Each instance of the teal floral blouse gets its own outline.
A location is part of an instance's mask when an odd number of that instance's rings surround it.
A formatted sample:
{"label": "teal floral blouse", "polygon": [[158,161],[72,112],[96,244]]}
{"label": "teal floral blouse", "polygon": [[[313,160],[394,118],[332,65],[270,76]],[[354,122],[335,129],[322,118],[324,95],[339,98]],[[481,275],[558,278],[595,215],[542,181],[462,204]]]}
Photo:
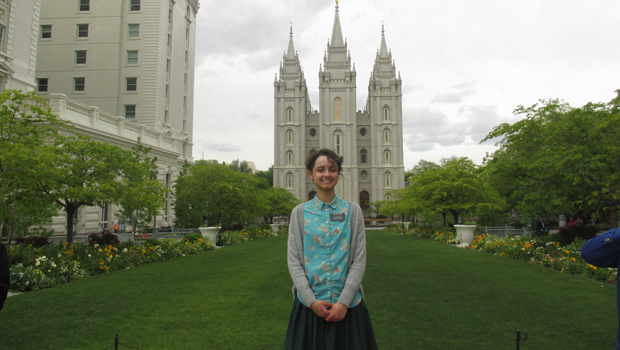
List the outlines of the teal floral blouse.
{"label": "teal floral blouse", "polygon": [[[337,302],[344,287],[348,271],[348,262],[350,255],[351,230],[350,203],[341,199],[336,195],[331,204],[326,204],[316,197],[304,204],[304,226],[303,239],[305,272],[316,299],[333,303]],[[361,302],[362,297],[358,290],[349,308],[356,306]],[[298,299],[303,303],[302,299],[298,292]]]}

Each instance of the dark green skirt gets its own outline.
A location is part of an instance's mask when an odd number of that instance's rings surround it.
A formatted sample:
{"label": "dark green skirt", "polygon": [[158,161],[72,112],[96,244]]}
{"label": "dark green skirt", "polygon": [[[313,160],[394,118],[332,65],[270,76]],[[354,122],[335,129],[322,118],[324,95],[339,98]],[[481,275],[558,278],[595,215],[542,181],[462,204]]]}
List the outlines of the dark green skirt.
{"label": "dark green skirt", "polygon": [[376,350],[377,346],[369,314],[363,300],[357,307],[349,308],[344,319],[339,322],[327,322],[322,318],[318,317],[311,309],[304,305],[295,297],[283,350]]}

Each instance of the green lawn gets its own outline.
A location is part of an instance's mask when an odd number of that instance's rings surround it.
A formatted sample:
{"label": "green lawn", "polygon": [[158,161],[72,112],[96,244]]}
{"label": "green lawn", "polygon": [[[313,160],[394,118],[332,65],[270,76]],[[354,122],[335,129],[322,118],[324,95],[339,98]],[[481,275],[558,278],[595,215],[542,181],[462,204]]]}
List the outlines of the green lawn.
{"label": "green lawn", "polygon": [[[222,249],[88,278],[51,289],[10,297],[0,313],[0,345],[1,349],[105,349],[114,344],[114,335],[118,332],[120,342],[144,350],[167,349],[280,349],[285,333],[292,301],[291,284],[286,265],[286,236],[248,242]],[[368,231],[368,270],[364,282],[365,295],[380,349],[451,348],[509,350],[516,349],[515,334],[517,329],[528,333],[529,338],[522,343],[522,349],[613,349],[617,324],[616,315],[615,287],[519,261],[383,231]]]}

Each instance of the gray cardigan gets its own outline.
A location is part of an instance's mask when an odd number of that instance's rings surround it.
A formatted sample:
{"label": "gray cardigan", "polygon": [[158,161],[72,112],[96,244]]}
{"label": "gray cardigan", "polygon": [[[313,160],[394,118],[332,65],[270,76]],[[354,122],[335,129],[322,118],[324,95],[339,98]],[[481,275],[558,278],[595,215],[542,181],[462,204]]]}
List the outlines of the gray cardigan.
{"label": "gray cardigan", "polygon": [[[351,236],[350,255],[348,263],[348,272],[346,281],[342,292],[338,301],[348,307],[352,302],[358,289],[363,297],[363,290],[361,284],[365,272],[366,262],[366,248],[365,229],[362,211],[358,204],[350,201],[351,209]],[[304,221],[304,203],[297,206],[292,212],[289,228],[287,258],[288,268],[294,284],[292,290],[294,298],[297,297],[296,292],[298,291],[302,299],[304,304],[308,307],[317,300],[310,286],[305,272],[303,240],[302,240]]]}

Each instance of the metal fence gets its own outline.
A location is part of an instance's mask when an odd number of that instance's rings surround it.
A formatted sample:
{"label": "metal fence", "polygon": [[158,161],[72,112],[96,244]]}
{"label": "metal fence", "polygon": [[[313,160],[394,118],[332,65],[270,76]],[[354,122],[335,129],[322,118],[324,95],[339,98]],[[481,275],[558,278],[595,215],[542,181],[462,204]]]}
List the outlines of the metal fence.
{"label": "metal fence", "polygon": [[525,227],[521,228],[517,228],[510,226],[485,226],[481,227],[481,231],[486,234],[502,237],[503,238],[519,236],[531,236],[531,232]]}

